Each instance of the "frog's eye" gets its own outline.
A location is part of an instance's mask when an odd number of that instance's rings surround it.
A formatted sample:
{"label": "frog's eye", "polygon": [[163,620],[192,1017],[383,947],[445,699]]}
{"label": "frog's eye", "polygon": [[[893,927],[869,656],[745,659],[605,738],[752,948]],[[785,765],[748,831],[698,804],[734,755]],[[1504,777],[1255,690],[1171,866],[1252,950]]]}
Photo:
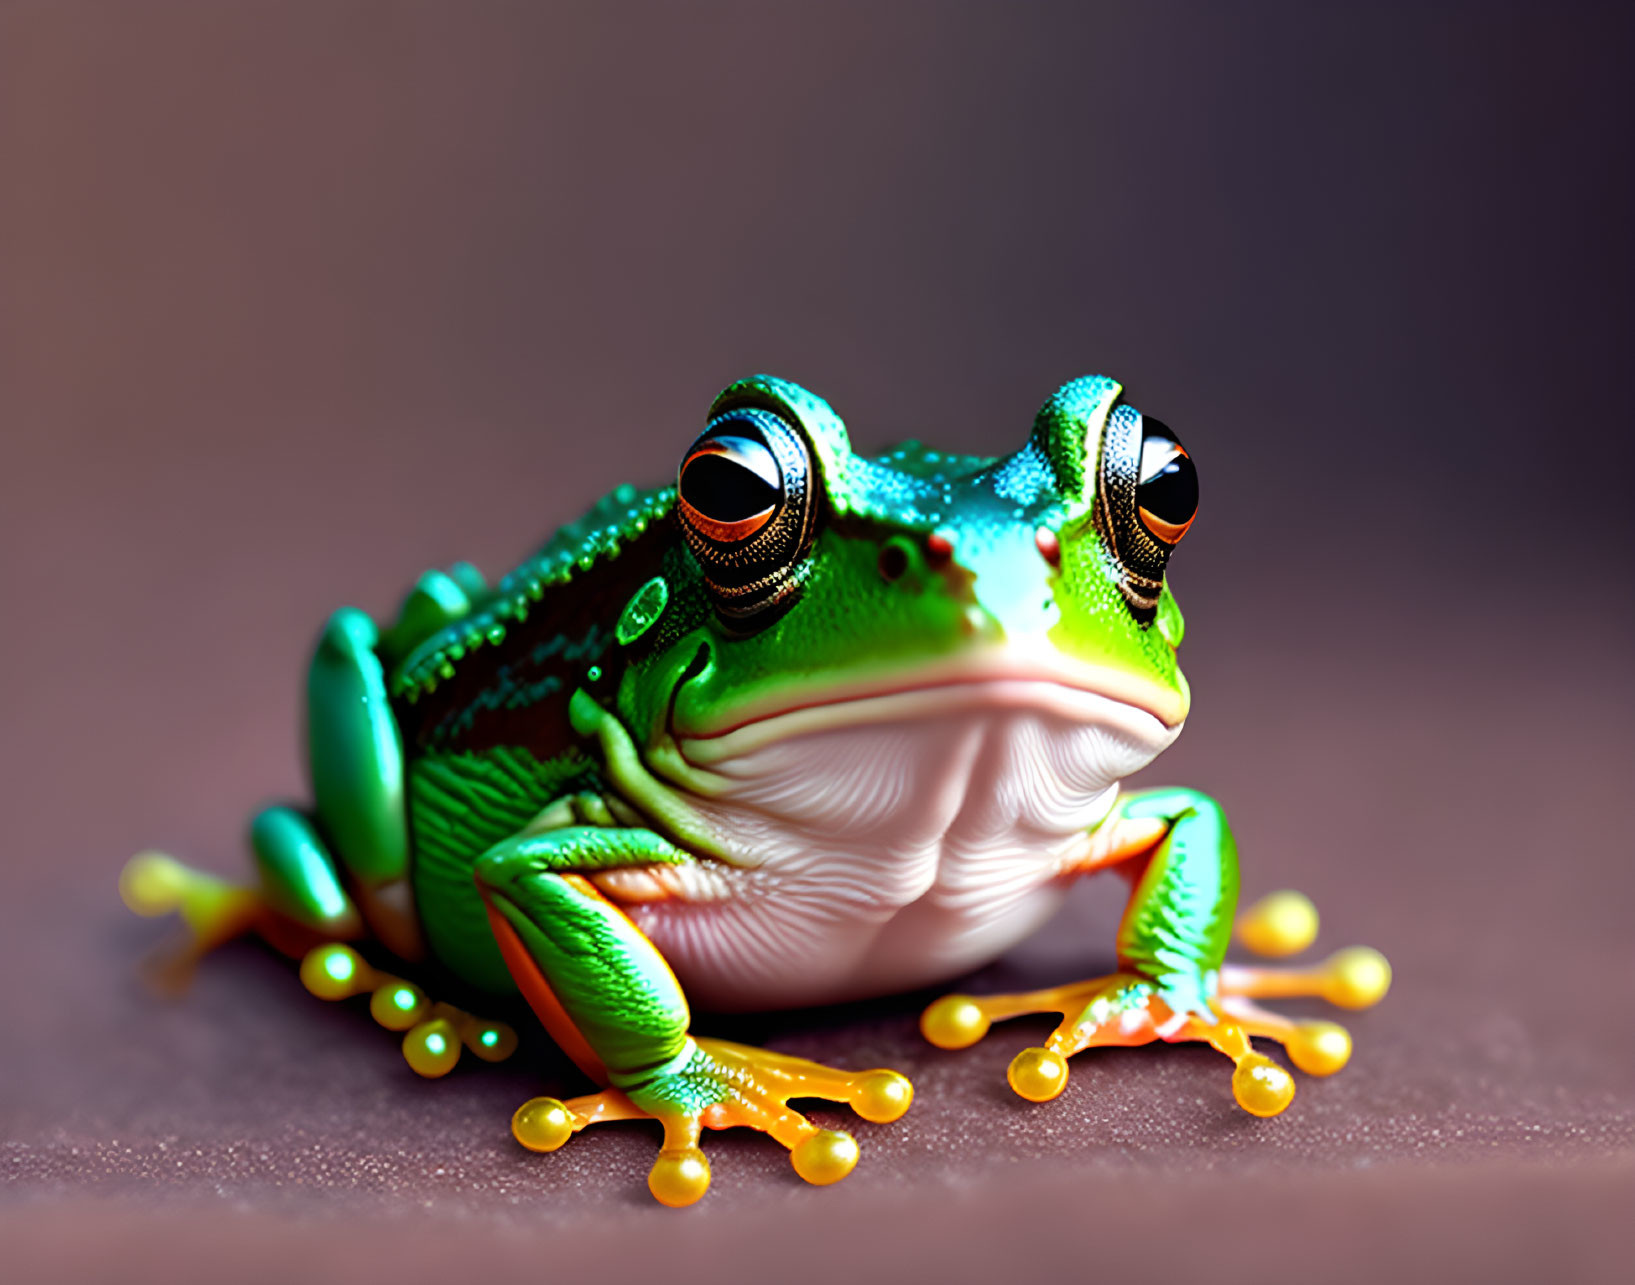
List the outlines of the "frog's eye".
{"label": "frog's eye", "polygon": [[722,615],[739,624],[790,601],[804,580],[816,522],[811,453],[804,436],[779,414],[760,405],[725,410],[714,418],[683,459],[677,479],[677,510],[686,539],[704,574],[706,584]]}
{"label": "frog's eye", "polygon": [[765,525],[775,513],[782,488],[782,477],[771,451],[758,439],[720,433],[701,438],[684,461],[678,474],[678,494],[689,523],[716,542],[729,543],[748,538]]}
{"label": "frog's eye", "polygon": [[1136,492],[1137,513],[1147,530],[1160,541],[1173,545],[1184,536],[1196,515],[1198,499],[1197,474],[1191,458],[1167,425],[1150,417],[1143,417],[1143,434]]}
{"label": "frog's eye", "polygon": [[1168,558],[1193,521],[1198,507],[1197,474],[1191,457],[1168,425],[1121,404],[1108,415],[1101,443],[1097,481],[1097,521],[1107,546],[1119,566],[1121,590],[1135,615],[1144,623],[1153,620]]}

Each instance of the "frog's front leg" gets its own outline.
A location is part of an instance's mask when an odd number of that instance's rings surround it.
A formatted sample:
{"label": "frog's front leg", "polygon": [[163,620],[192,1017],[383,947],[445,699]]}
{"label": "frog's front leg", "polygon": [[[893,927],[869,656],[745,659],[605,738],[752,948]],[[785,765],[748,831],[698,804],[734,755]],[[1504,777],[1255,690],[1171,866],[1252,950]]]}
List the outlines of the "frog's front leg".
{"label": "frog's front leg", "polygon": [[520,1143],[535,1151],[553,1151],[586,1125],[613,1119],[652,1118],[663,1124],[664,1143],[647,1181],[654,1196],[669,1206],[689,1205],[704,1194],[710,1179],[708,1163],[698,1145],[701,1130],[745,1126],[765,1131],[790,1150],[795,1171],[812,1184],[830,1184],[851,1172],[858,1147],[848,1134],[821,1129],[787,1105],[792,1098],[815,1097],[847,1103],[865,1119],[883,1123],[898,1118],[909,1106],[912,1088],[902,1075],[884,1068],[851,1073],[769,1051],[690,1035],[689,1007],[673,972],[648,938],[584,876],[593,870],[692,860],[647,829],[574,826],[503,841],[477,861],[476,873],[507,968],[549,1032],[582,1069],[605,1086],[601,1092],[563,1102],[549,1097],[530,1100],[515,1113],[512,1130]]}
{"label": "frog's front leg", "polygon": [[[1294,1081],[1284,1069],[1251,1048],[1252,1035],[1284,1042],[1296,1067],[1319,1076],[1339,1070],[1350,1056],[1350,1038],[1343,1028],[1328,1022],[1294,1022],[1252,1004],[1251,996],[1320,995],[1346,1007],[1366,1007],[1384,996],[1390,971],[1382,955],[1356,947],[1307,970],[1242,969],[1223,966],[1239,889],[1236,847],[1218,803],[1193,790],[1171,789],[1126,795],[1094,837],[1085,870],[1127,860],[1133,889],[1117,935],[1118,972],[1088,981],[1029,993],[981,997],[950,995],[930,1006],[922,1016],[922,1031],[931,1042],[945,1048],[965,1048],[983,1037],[994,1020],[1038,1012],[1057,1012],[1064,1019],[1042,1047],[1023,1050],[1012,1062],[1007,1076],[1016,1093],[1035,1102],[1054,1099],[1067,1083],[1067,1057],[1097,1045],[1138,1045],[1156,1041],[1205,1041],[1234,1061],[1233,1094],[1240,1105],[1255,1115],[1270,1116],[1284,1111],[1294,1095]],[[1282,892],[1252,907],[1239,923],[1239,937],[1262,954],[1289,954],[1308,945],[1315,935],[1316,913],[1300,895]]]}

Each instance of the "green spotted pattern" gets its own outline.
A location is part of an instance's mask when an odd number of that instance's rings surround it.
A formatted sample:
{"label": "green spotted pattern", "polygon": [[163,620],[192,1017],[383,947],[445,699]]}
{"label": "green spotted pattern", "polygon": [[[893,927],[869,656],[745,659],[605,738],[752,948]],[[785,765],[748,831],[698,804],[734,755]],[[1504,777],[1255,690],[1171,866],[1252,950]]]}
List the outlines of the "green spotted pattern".
{"label": "green spotted pattern", "polygon": [[455,666],[472,652],[503,642],[510,626],[524,622],[553,586],[563,585],[609,559],[669,512],[675,497],[674,486],[644,491],[624,484],[598,503],[583,518],[560,529],[535,555],[507,576],[482,605],[432,636],[411,652],[393,677],[392,694],[412,702],[455,674]]}

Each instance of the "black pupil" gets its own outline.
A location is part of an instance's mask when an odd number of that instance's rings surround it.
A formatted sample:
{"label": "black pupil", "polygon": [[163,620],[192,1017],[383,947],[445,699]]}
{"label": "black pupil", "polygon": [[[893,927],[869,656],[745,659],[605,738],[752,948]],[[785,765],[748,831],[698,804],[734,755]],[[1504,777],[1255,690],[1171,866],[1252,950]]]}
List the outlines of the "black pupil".
{"label": "black pupil", "polygon": [[[1160,520],[1176,526],[1184,525],[1196,514],[1198,503],[1197,474],[1191,458],[1185,455],[1177,455],[1150,477],[1142,479],[1137,490],[1137,504]],[[1167,426],[1151,418],[1144,418],[1144,443],[1156,439],[1179,444],[1178,439]]]}
{"label": "black pupil", "polygon": [[[681,494],[690,505],[708,518],[721,522],[741,521],[760,513],[777,503],[780,493],[756,472],[739,463],[729,454],[695,454],[684,469],[680,479]],[[719,439],[724,445],[740,454],[767,453],[765,445],[746,439]]]}

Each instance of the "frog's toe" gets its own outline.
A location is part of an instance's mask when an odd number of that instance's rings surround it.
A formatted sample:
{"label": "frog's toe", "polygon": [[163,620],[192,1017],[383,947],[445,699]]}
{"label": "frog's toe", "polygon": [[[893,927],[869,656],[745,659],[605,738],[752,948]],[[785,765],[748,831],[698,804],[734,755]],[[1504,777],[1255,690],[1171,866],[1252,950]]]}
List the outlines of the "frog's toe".
{"label": "frog's toe", "polygon": [[862,1073],[854,1079],[848,1100],[854,1111],[862,1118],[873,1123],[889,1123],[901,1117],[912,1103],[913,1087],[906,1077],[892,1070],[881,1069]]}
{"label": "frog's toe", "polygon": [[461,1044],[452,1024],[446,1018],[434,1018],[418,1024],[406,1034],[401,1047],[405,1060],[416,1073],[426,1078],[439,1078],[452,1070],[460,1059]]}
{"label": "frog's toe", "polygon": [[1234,1062],[1231,1084],[1234,1099],[1241,1108],[1257,1117],[1270,1117],[1283,1113],[1295,1096],[1295,1081],[1287,1069],[1252,1048],[1249,1027],[1241,1021],[1230,1019],[1215,1019],[1199,1015],[1189,1015],[1183,1019],[1165,1024],[1164,1039],[1172,1041],[1196,1040],[1207,1043]]}
{"label": "frog's toe", "polygon": [[961,994],[950,994],[935,1001],[921,1014],[920,1027],[923,1036],[936,1047],[953,1050],[972,1046],[986,1036],[994,1022],[1022,1015],[1046,1012],[1077,1013],[1112,984],[1122,979],[1122,975],[1115,974],[1038,991],[977,997]]}
{"label": "frog's toe", "polygon": [[967,995],[951,994],[932,1003],[922,1014],[919,1027],[927,1041],[940,1048],[951,1050],[969,1047],[980,1041],[990,1029],[992,1019],[985,1010],[981,1001]]}
{"label": "frog's toe", "polygon": [[649,1190],[660,1203],[673,1208],[685,1207],[697,1202],[706,1192],[711,1180],[709,1163],[703,1151],[697,1146],[662,1149],[647,1177]]}
{"label": "frog's toe", "polygon": [[309,993],[332,1002],[368,992],[370,1012],[378,1024],[389,1030],[405,1032],[401,1051],[414,1072],[430,1079],[444,1076],[457,1065],[463,1048],[486,1062],[502,1061],[515,1051],[518,1038],[511,1027],[503,1023],[481,1019],[449,1004],[431,1001],[417,985],[370,967],[358,952],[345,944],[333,942],[314,947],[303,957],[299,974]]}
{"label": "frog's toe", "polygon": [[851,1135],[842,1131],[819,1130],[791,1149],[792,1165],[801,1178],[814,1185],[829,1185],[847,1176],[855,1166],[859,1157],[859,1149]]}
{"label": "frog's toe", "polygon": [[1384,998],[1391,985],[1392,973],[1389,963],[1378,950],[1360,946],[1342,949],[1314,966],[1287,968],[1257,968],[1227,965],[1221,970],[1220,989],[1221,995],[1254,998],[1310,996],[1320,997],[1340,1007],[1359,1009],[1370,1007]]}
{"label": "frog's toe", "polygon": [[711,1129],[745,1126],[763,1130],[790,1150],[793,1167],[803,1179],[815,1185],[829,1185],[849,1175],[860,1156],[856,1141],[846,1132],[822,1129],[788,1105],[790,1099],[812,1097],[849,1104],[862,1119],[883,1124],[900,1118],[912,1103],[912,1084],[899,1073],[882,1067],[853,1073],[772,1051],[716,1040],[698,1040],[700,1051],[732,1089],[728,1096],[702,1112],[702,1123]]}
{"label": "frog's toe", "polygon": [[[1153,988],[1130,974],[1113,974],[1037,991],[976,997],[958,994],[946,996],[930,1005],[921,1016],[921,1033],[938,1048],[957,1049],[970,1046],[986,1036],[993,1022],[1029,1014],[1056,1013],[1063,1019],[1044,1047],[1024,1050],[1012,1062],[1008,1078],[1018,1094],[1033,1101],[1047,1101],[1059,1094],[1067,1081],[1065,1058],[1095,1043],[1142,1043],[1154,1037],[1152,1023],[1142,1015]],[[1122,1032],[1132,1038],[1114,1038]]]}
{"label": "frog's toe", "polygon": [[1262,1117],[1279,1115],[1292,1101],[1295,1091],[1294,1080],[1288,1071],[1264,1055],[1251,1053],[1236,1060],[1232,1083],[1233,1094],[1238,1105],[1251,1114]]}
{"label": "frog's toe", "polygon": [[993,1020],[1030,1013],[1057,1013],[1063,1018],[1042,1046],[1023,1049],[1012,1061],[1006,1075],[1012,1090],[1029,1101],[1043,1104],[1061,1095],[1069,1079],[1069,1057],[1091,1047],[1197,1040],[1208,1043],[1233,1061],[1232,1095],[1242,1108],[1258,1116],[1277,1115],[1291,1103],[1296,1086],[1289,1072],[1252,1048],[1249,1035],[1267,1035],[1287,1044],[1296,1066],[1315,1074],[1328,1074],[1342,1066],[1351,1048],[1348,1034],[1332,1023],[1293,1023],[1259,1009],[1241,998],[1221,1000],[1229,1020],[1218,1020],[1205,1008],[1193,1013],[1172,1011],[1152,982],[1126,972],[1041,991],[978,998],[952,996],[929,1009],[921,1025],[936,1044],[950,1031],[960,1036]]}
{"label": "frog's toe", "polygon": [[181,941],[164,946],[147,961],[146,970],[150,981],[164,990],[178,990],[186,985],[198,960],[213,949],[255,928],[263,915],[263,900],[257,892],[191,867],[163,853],[147,850],[129,858],[121,872],[118,885],[121,898],[130,910],[147,918],[177,913],[188,931]]}
{"label": "frog's toe", "polygon": [[1314,1076],[1328,1076],[1340,1070],[1349,1062],[1352,1051],[1351,1035],[1343,1026],[1330,1021],[1312,1020],[1295,1021],[1257,1005],[1241,995],[1223,995],[1219,1001],[1220,1008],[1250,1035],[1274,1040],[1283,1044],[1290,1059],[1299,1070]]}
{"label": "frog's toe", "polygon": [[147,918],[176,912],[189,930],[196,950],[201,954],[253,927],[262,908],[262,898],[252,889],[231,883],[158,852],[144,851],[127,860],[118,880],[121,898],[130,910]]}
{"label": "frog's toe", "polygon": [[1319,922],[1317,910],[1309,898],[1297,891],[1283,890],[1266,895],[1238,915],[1235,926],[1236,939],[1249,951],[1265,957],[1280,958],[1295,954],[1310,947],[1317,937]]}
{"label": "frog's toe", "polygon": [[523,1147],[538,1153],[552,1153],[564,1145],[574,1134],[592,1124],[631,1119],[657,1119],[664,1125],[664,1140],[646,1179],[650,1192],[660,1203],[674,1208],[693,1204],[707,1192],[711,1178],[709,1163],[698,1143],[702,1122],[700,1112],[684,1108],[648,1110],[634,1102],[624,1091],[609,1089],[564,1101],[549,1097],[532,1098],[515,1111],[511,1124],[513,1136]]}
{"label": "frog's toe", "polygon": [[807,1182],[819,1186],[830,1185],[846,1177],[856,1165],[860,1150],[854,1138],[844,1131],[822,1129],[803,1114],[788,1107],[784,1095],[740,1084],[732,1100],[706,1110],[700,1118],[705,1128],[718,1129],[749,1127],[766,1133],[788,1149],[794,1171]]}
{"label": "frog's toe", "polygon": [[147,917],[164,915],[179,909],[190,884],[204,876],[166,854],[145,850],[128,859],[119,875],[119,889],[122,900],[132,912]]}
{"label": "frog's toe", "polygon": [[821,1127],[788,1105],[792,1098],[815,1097],[846,1103],[866,1120],[883,1123],[899,1118],[912,1102],[912,1087],[903,1075],[883,1068],[851,1073],[772,1051],[716,1040],[698,1039],[682,1064],[623,1090],[615,1088],[564,1102],[538,1097],[521,1106],[512,1119],[512,1132],[520,1144],[540,1153],[557,1150],[577,1131],[597,1122],[641,1118],[657,1119],[664,1127],[664,1142],[648,1177],[649,1190],[661,1203],[677,1207],[694,1203],[709,1188],[710,1167],[698,1144],[702,1131],[746,1127],[766,1133],[789,1150],[793,1168],[804,1181],[820,1186],[837,1182],[851,1173],[859,1158],[859,1146],[849,1133]]}
{"label": "frog's toe", "polygon": [[538,1097],[525,1102],[513,1115],[511,1126],[514,1138],[527,1149],[541,1153],[550,1153],[560,1148],[575,1132],[575,1115],[561,1100],[548,1097]]}
{"label": "frog's toe", "polygon": [[1321,1077],[1335,1073],[1346,1065],[1351,1055],[1352,1043],[1349,1031],[1336,1023],[1324,1021],[1307,1021],[1294,1024],[1294,1028],[1284,1040],[1286,1051],[1297,1068],[1308,1074]]}
{"label": "frog's toe", "polygon": [[1323,997],[1338,1006],[1350,1009],[1360,1009],[1373,1006],[1384,998],[1390,987],[1392,975],[1389,963],[1383,954],[1369,947],[1352,947],[1338,952],[1323,964],[1325,987]]}
{"label": "frog's toe", "polygon": [[1059,1052],[1049,1048],[1035,1047],[1022,1050],[1012,1061],[1007,1071],[1007,1080],[1014,1092],[1025,1099],[1036,1103],[1049,1101],[1060,1095],[1068,1080],[1068,1068],[1066,1060]]}
{"label": "frog's toe", "polygon": [[1342,1008],[1363,1009],[1381,1001],[1389,989],[1392,977],[1389,963],[1381,953],[1365,946],[1342,949],[1316,965],[1300,968],[1256,968],[1228,965],[1221,970],[1217,1003],[1220,1009],[1250,1035],[1282,1042],[1292,1063],[1301,1071],[1314,1076],[1328,1076],[1342,1069],[1350,1060],[1353,1042],[1347,1030],[1335,1022],[1316,1020],[1295,1021],[1255,1004],[1255,997],[1321,997]]}

